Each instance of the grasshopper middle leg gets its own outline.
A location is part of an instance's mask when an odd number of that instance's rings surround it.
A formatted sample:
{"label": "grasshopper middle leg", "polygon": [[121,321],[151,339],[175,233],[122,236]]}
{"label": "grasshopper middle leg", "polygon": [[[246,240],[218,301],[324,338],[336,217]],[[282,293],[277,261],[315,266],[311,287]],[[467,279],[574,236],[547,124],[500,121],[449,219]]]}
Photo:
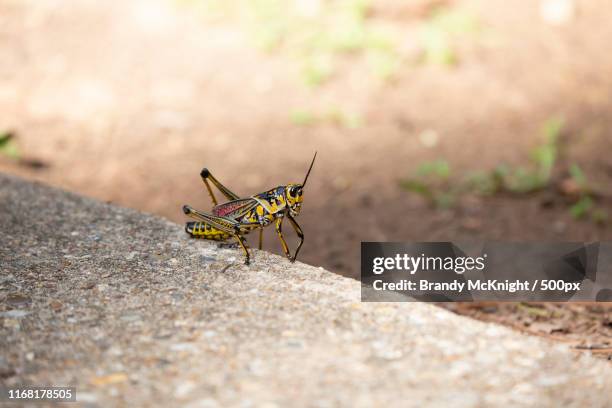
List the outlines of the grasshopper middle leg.
{"label": "grasshopper middle leg", "polygon": [[292,259],[290,251],[288,246],[282,234],[282,226],[283,218],[277,218],[275,225],[276,232],[278,236],[281,243],[282,248],[287,258],[291,260]]}

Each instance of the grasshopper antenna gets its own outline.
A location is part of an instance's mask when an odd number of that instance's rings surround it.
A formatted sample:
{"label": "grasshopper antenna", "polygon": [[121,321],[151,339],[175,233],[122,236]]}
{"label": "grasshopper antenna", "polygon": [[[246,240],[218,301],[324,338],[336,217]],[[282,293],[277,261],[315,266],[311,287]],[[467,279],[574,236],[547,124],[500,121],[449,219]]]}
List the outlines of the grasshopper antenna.
{"label": "grasshopper antenna", "polygon": [[304,180],[302,184],[302,187],[304,187],[311,171],[312,169],[316,158],[317,152],[315,152],[315,153],[309,168],[307,172]]}

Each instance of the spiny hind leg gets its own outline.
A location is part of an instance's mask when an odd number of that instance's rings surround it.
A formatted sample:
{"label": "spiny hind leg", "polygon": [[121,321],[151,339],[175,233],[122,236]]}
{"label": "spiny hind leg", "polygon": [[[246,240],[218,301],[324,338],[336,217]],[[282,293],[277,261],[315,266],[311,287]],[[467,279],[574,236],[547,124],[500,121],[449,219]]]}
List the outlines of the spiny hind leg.
{"label": "spiny hind leg", "polygon": [[243,225],[234,220],[198,211],[186,205],[183,208],[184,213],[201,221],[197,222],[188,222],[185,229],[187,233],[194,237],[218,241],[224,241],[232,237],[236,239],[237,243],[241,246],[245,255],[245,264],[250,264],[250,255],[245,241],[241,234],[240,226]]}
{"label": "spiny hind leg", "polygon": [[[187,222],[185,228],[186,232],[195,238],[204,239],[219,242],[220,246],[230,247],[231,246],[236,247],[239,245],[243,250],[245,257],[245,264],[250,264],[250,255],[244,238],[238,234],[220,230],[204,222]],[[225,242],[232,237],[236,239],[236,243]]]}
{"label": "spiny hind leg", "polygon": [[202,179],[205,184],[214,206],[218,205],[218,203],[210,185],[208,181],[210,180],[215,187],[229,200],[236,200],[240,198],[237,194],[234,193],[217,180],[210,172],[207,168],[203,168],[200,174]]}
{"label": "spiny hind leg", "polygon": [[[220,247],[234,247],[241,246],[245,256],[245,264],[250,264],[250,254],[247,248],[244,238],[240,235],[236,233],[231,233],[227,231],[223,231],[216,228],[205,222],[187,222],[185,228],[186,232],[195,238],[204,239],[219,242]],[[232,237],[236,239],[236,242],[225,242]]]}
{"label": "spiny hind leg", "polygon": [[218,229],[205,222],[200,221],[198,222],[187,222],[185,226],[185,231],[190,235],[195,238],[205,239],[218,242],[223,243],[227,240],[233,236],[229,233]]}

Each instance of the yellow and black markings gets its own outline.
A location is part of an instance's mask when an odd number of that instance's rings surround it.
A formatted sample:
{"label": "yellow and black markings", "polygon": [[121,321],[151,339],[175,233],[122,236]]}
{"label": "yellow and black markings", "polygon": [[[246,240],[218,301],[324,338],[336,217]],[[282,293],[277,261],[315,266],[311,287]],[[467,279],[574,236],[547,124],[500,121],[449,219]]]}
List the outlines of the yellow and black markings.
{"label": "yellow and black markings", "polygon": [[[185,229],[192,237],[218,241],[223,241],[233,238],[240,244],[245,254],[245,263],[250,264],[250,254],[243,236],[255,229],[259,229],[259,248],[262,248],[262,229],[275,221],[275,228],[285,254],[291,262],[294,262],[304,241],[304,234],[294,218],[300,213],[303,197],[303,190],[316,158],[316,152],[302,183],[280,186],[247,198],[241,198],[224,186],[206,169],[202,170],[201,177],[208,191],[214,206],[211,213],[200,212],[187,205],[183,206],[183,213],[199,221],[186,223]],[[299,238],[300,242],[292,256],[290,250],[282,234],[282,224],[284,217],[288,219]],[[211,187],[209,181],[230,201],[219,205]]]}

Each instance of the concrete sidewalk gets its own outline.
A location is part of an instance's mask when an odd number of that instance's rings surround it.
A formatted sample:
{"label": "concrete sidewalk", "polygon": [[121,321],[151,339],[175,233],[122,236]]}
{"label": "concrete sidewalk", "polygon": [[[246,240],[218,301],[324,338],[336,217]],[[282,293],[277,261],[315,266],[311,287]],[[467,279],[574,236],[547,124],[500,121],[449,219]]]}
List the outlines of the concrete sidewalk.
{"label": "concrete sidewalk", "polygon": [[102,203],[0,174],[0,383],[7,386],[29,383],[36,385],[77,385],[77,398],[84,406],[177,406],[200,407],[233,406],[546,406],[612,406],[612,365],[554,344],[500,327],[458,316],[426,303],[360,303],[359,282],[302,263],[291,264],[281,257],[255,250],[252,265],[244,266],[238,249],[219,249],[216,244],[188,239],[181,226],[152,216]]}

